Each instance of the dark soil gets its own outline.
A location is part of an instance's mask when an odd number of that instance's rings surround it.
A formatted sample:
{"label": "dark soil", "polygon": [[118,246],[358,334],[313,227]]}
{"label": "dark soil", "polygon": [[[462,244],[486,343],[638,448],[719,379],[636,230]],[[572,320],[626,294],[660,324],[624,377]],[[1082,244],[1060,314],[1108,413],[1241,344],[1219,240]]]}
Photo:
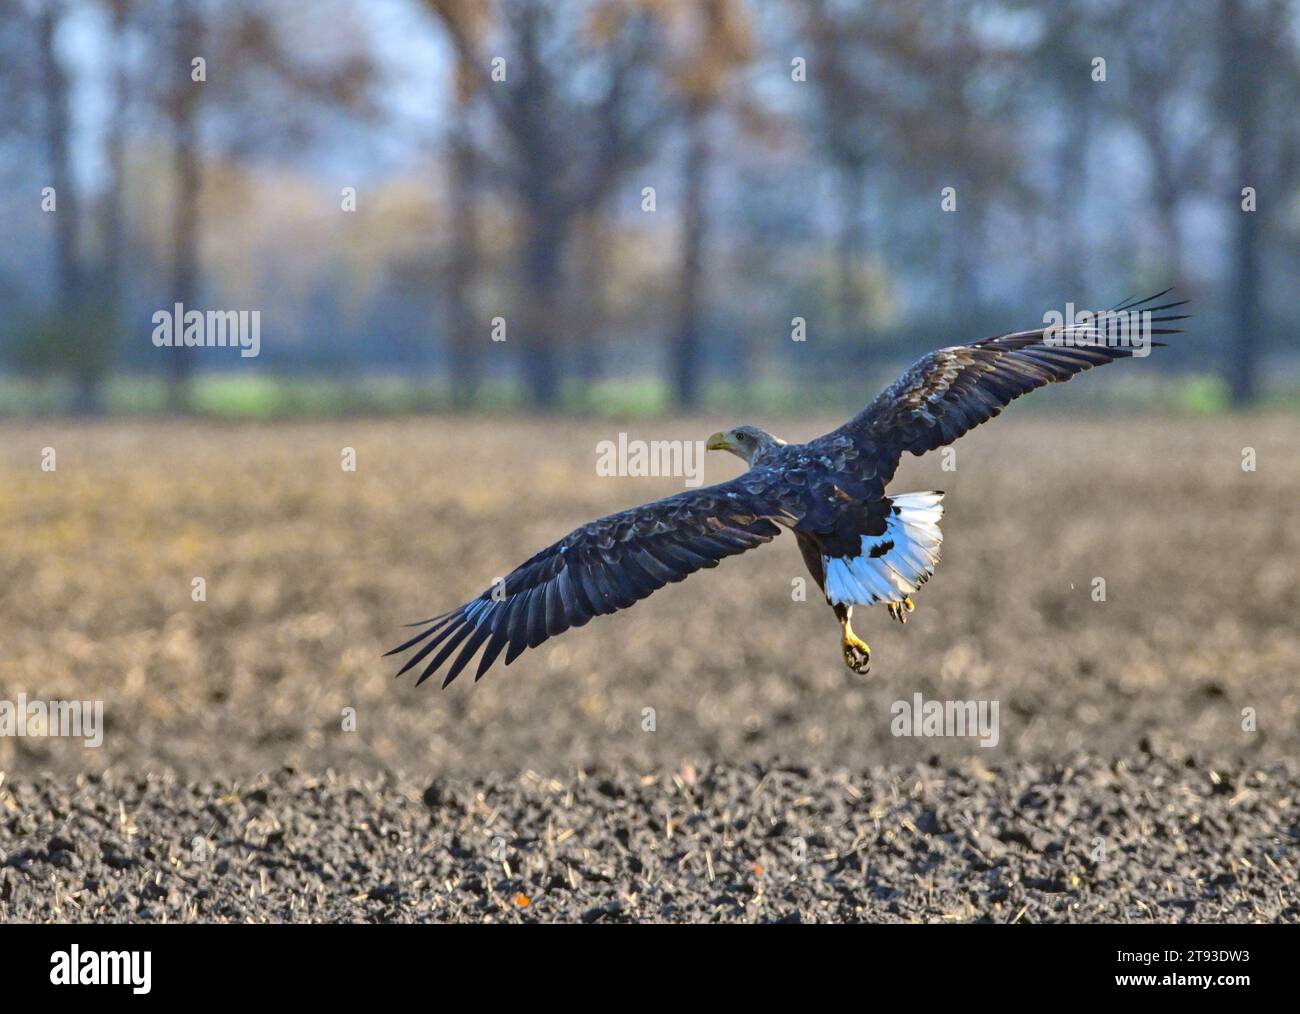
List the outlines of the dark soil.
{"label": "dark soil", "polygon": [[1300,767],[1293,764],[1208,770],[1187,759],[1139,753],[1115,764],[1080,758],[1063,765],[896,766],[855,773],[780,765],[717,766],[654,776],[607,770],[554,781],[533,775],[419,782],[391,775],[375,779],[283,772],[248,784],[105,775],[12,781],[0,789],[0,920],[139,921],[993,921],[1296,921],[1299,917],[1296,850]]}

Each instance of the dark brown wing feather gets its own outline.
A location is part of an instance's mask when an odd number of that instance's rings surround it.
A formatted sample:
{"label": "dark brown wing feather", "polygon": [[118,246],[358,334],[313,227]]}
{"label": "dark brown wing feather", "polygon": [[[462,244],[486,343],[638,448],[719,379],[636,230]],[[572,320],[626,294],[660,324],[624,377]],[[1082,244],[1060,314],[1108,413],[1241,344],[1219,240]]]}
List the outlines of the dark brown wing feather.
{"label": "dark brown wing feather", "polygon": [[475,679],[481,678],[504,649],[507,666],[524,650],[601,615],[629,607],[670,582],[680,581],[698,569],[715,567],[720,560],[772,540],[780,531],[777,522],[792,524],[806,512],[806,493],[784,481],[778,469],[756,468],[726,483],[686,492],[590,522],[529,559],[498,584],[462,607],[427,621],[427,628],[386,654],[392,655],[419,646],[397,675],[405,673],[432,655],[417,681],[418,686],[452,658],[443,681],[444,688],[466,667],[480,647],[484,648]]}
{"label": "dark brown wing feather", "polygon": [[[998,415],[1010,401],[1048,383],[1065,381],[1082,371],[1133,355],[1132,347],[1110,343],[1096,326],[1065,327],[1049,342],[1046,328],[1011,333],[960,346],[944,348],[924,356],[848,424],[812,443],[833,443],[850,438],[874,474],[889,480],[904,450],[919,455],[954,441],[972,428]],[[1156,314],[1184,305],[1185,301],[1149,306],[1167,292],[1117,306],[1111,312],[1148,312]],[[1150,334],[1178,334],[1182,329],[1165,326],[1187,315],[1152,316]]]}

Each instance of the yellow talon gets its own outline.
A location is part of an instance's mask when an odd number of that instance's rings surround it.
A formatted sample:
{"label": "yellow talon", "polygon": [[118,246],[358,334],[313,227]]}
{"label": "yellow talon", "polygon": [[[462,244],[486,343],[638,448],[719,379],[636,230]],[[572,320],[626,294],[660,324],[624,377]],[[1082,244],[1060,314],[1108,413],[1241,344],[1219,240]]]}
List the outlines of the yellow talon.
{"label": "yellow talon", "polygon": [[871,652],[869,646],[853,633],[847,621],[844,621],[843,626],[842,650],[845,663],[848,668],[859,675],[864,675],[869,672]]}
{"label": "yellow talon", "polygon": [[888,610],[892,618],[904,625],[907,621],[907,614],[913,611],[915,606],[910,597],[906,597],[900,602],[891,602],[887,603]]}

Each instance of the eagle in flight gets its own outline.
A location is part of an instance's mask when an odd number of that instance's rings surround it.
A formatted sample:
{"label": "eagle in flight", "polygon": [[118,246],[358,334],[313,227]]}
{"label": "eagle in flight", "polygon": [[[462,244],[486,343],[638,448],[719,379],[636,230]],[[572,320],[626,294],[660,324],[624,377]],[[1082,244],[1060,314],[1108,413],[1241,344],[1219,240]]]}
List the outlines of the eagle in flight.
{"label": "eagle in flight", "polygon": [[[904,452],[920,455],[952,442],[1026,392],[1159,345],[1149,335],[1180,333],[1168,325],[1187,316],[1166,313],[1187,301],[1151,306],[1167,291],[1067,323],[1015,332],[935,351],[923,357],[847,424],[805,443],[792,445],[752,424],[711,435],[706,447],[731,452],[746,461],[749,470],[727,482],[688,491],[589,522],[539,552],[466,605],[414,625],[424,629],[387,654],[416,649],[397,675],[425,662],[417,686],[451,660],[442,685],[448,686],[483,647],[475,678],[479,680],[503,652],[508,666],[521,652],[595,617],[627,608],[667,584],[772,540],[785,528],[792,530],[809,570],[841,624],[844,662],[856,673],[868,672],[871,650],[851,629],[854,607],[881,603],[902,623],[915,606],[911,596],[931,577],[940,557],[943,492],[885,493]],[[1127,327],[1130,320],[1140,320],[1140,341]],[[1117,341],[1115,321],[1126,322]]]}

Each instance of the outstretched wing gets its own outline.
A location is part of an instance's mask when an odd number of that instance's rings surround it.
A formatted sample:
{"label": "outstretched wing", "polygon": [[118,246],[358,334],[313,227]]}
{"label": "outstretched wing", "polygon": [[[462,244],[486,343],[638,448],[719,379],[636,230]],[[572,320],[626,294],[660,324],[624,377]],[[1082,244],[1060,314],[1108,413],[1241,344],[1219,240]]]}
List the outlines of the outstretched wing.
{"label": "outstretched wing", "polygon": [[773,539],[779,532],[778,522],[792,525],[806,510],[801,490],[784,481],[778,469],[757,468],[723,484],[692,490],[592,521],[543,550],[466,605],[428,621],[426,629],[386,654],[391,655],[421,645],[397,675],[412,669],[439,648],[420,674],[417,685],[430,677],[459,649],[443,681],[444,688],[463,670],[480,647],[486,644],[475,678],[479,680],[505,648],[508,666],[521,652],[594,617],[624,609],[671,582]]}
{"label": "outstretched wing", "polygon": [[[876,468],[875,474],[890,478],[904,450],[919,455],[954,441],[974,427],[998,415],[1012,400],[1049,383],[1066,381],[1078,373],[1134,354],[1136,345],[1117,340],[1115,326],[1099,315],[1093,322],[1016,332],[938,350],[923,357],[849,423],[813,443],[844,444],[847,438]],[[1183,305],[1186,301],[1150,306],[1171,289],[1145,299],[1122,303],[1105,314],[1151,314],[1143,336],[1179,333],[1182,329],[1166,326],[1187,316],[1162,313]]]}

